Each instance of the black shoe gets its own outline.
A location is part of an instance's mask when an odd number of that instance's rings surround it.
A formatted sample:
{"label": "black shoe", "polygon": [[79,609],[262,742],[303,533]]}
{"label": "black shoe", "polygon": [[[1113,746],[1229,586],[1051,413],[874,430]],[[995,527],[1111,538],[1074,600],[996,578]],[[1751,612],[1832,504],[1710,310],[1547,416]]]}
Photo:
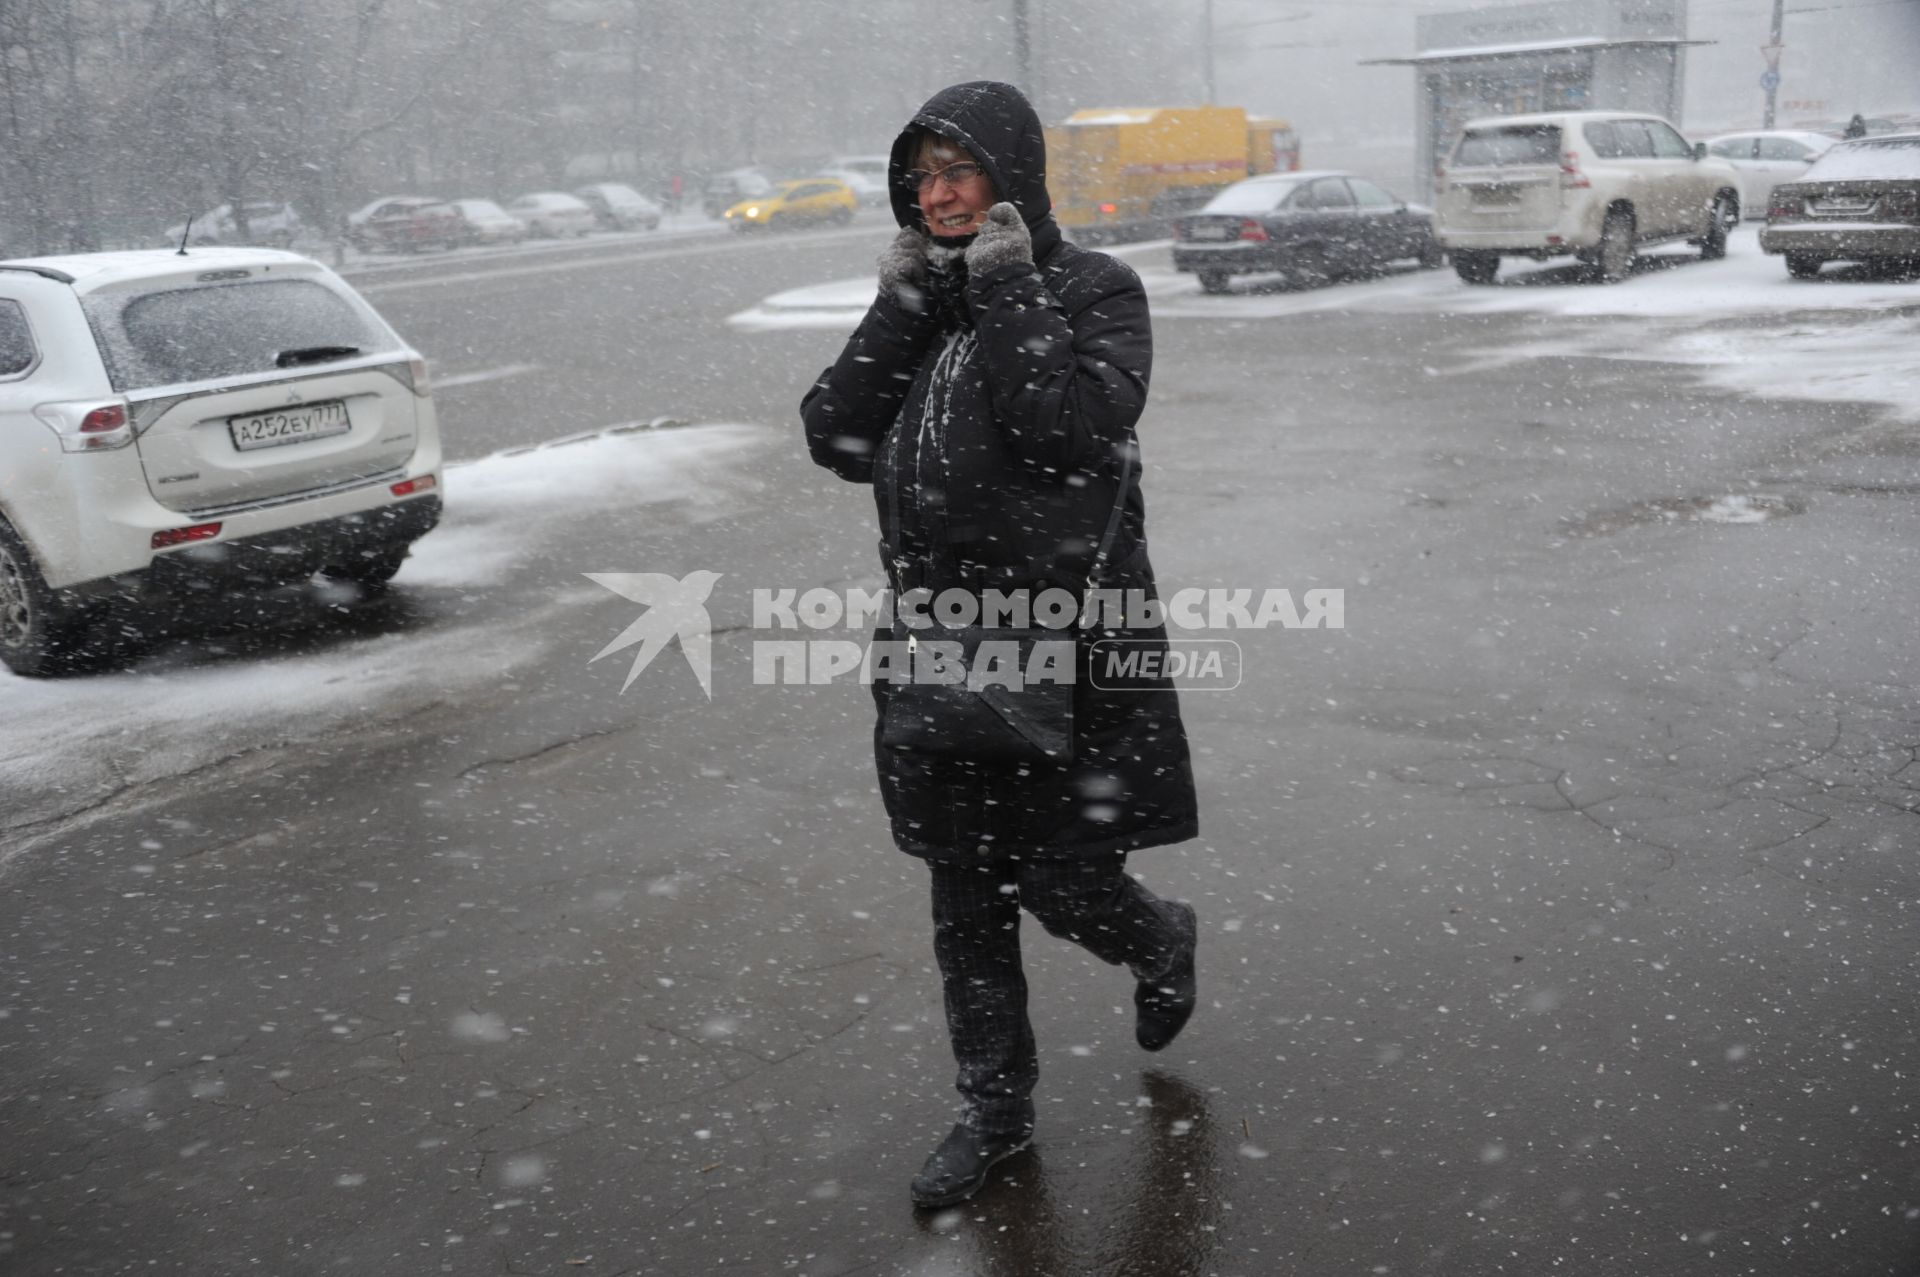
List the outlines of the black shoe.
{"label": "black shoe", "polygon": [[1167,972],[1158,980],[1138,982],[1135,993],[1136,1018],[1136,1041],[1146,1051],[1160,1051],[1173,1042],[1189,1020],[1197,1002],[1197,981],[1195,957],[1197,948],[1197,915],[1191,906],[1175,901],[1172,906],[1182,914],[1182,942]]}
{"label": "black shoe", "polygon": [[969,1198],[984,1185],[993,1166],[1026,1148],[1031,1140],[1031,1130],[1004,1136],[984,1136],[962,1123],[956,1125],[926,1162],[911,1184],[911,1195],[916,1206],[927,1207],[949,1206]]}

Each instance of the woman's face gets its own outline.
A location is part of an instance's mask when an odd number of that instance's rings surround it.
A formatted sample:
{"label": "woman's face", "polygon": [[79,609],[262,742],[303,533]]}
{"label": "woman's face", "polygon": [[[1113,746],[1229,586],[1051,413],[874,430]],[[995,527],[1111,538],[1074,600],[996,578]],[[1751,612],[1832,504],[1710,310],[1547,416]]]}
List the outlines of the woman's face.
{"label": "woman's face", "polygon": [[[957,145],[943,139],[930,139],[919,148],[914,163],[916,170],[939,175],[918,190],[919,207],[931,234],[936,237],[959,237],[974,234],[984,221],[987,211],[998,201],[992,182],[969,153]],[[955,165],[966,166],[957,173],[948,172]]]}

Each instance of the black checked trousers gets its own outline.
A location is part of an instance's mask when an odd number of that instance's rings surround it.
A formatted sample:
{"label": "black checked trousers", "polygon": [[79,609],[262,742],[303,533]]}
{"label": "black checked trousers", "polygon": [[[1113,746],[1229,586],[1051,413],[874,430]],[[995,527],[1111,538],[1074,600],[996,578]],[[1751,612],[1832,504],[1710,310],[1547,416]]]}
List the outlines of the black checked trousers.
{"label": "black checked trousers", "polygon": [[986,1135],[999,1136],[1026,1131],[1032,1124],[1031,1094],[1038,1079],[1037,1047],[1027,1011],[1027,987],[1018,939],[1022,906],[1052,935],[1075,942],[1108,964],[1128,966],[1136,979],[1151,980],[1165,973],[1181,940],[1178,914],[1124,871],[1123,856],[1093,862],[1012,859],[986,866],[931,863],[935,955],[942,977],[946,1017],[958,1070],[955,1084],[965,1104],[964,1122]]}

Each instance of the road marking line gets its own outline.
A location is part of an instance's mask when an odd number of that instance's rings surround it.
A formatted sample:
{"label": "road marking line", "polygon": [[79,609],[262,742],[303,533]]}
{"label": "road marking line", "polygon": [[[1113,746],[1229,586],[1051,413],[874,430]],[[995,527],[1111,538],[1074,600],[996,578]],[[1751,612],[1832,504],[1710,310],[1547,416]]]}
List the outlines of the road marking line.
{"label": "road marking line", "polygon": [[540,364],[511,364],[499,367],[451,375],[434,375],[431,379],[432,389],[436,391],[449,388],[498,380],[540,370]]}
{"label": "road marking line", "polygon": [[745,244],[732,235],[720,243],[634,254],[596,256],[581,260],[523,266],[487,271],[473,271],[419,279],[357,285],[355,290],[364,296],[452,284],[477,283],[533,275],[549,275],[584,270],[606,270],[613,267],[680,258],[712,255],[717,252],[753,253],[771,250],[786,251],[809,244],[873,237],[877,243],[884,229],[872,223],[847,229],[805,232],[803,237]]}

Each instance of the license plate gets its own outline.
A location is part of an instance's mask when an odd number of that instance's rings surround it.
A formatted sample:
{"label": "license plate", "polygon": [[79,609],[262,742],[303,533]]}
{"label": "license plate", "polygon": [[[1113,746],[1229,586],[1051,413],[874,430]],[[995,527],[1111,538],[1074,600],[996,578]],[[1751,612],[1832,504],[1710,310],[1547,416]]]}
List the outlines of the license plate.
{"label": "license plate", "polygon": [[1516,204],[1519,200],[1519,190],[1511,186],[1494,186],[1488,187],[1476,188],[1474,192],[1474,202],[1479,205],[1494,206],[1504,206]]}
{"label": "license plate", "polygon": [[235,448],[242,451],[285,445],[347,433],[352,428],[344,401],[323,401],[269,412],[230,417],[228,424]]}
{"label": "license plate", "polygon": [[1223,241],[1230,238],[1232,228],[1219,225],[1199,225],[1191,228],[1189,234],[1191,239],[1197,241]]}
{"label": "license plate", "polygon": [[1867,199],[1840,199],[1814,200],[1811,205],[1813,211],[1820,213],[1864,213],[1872,207],[1873,200]]}

